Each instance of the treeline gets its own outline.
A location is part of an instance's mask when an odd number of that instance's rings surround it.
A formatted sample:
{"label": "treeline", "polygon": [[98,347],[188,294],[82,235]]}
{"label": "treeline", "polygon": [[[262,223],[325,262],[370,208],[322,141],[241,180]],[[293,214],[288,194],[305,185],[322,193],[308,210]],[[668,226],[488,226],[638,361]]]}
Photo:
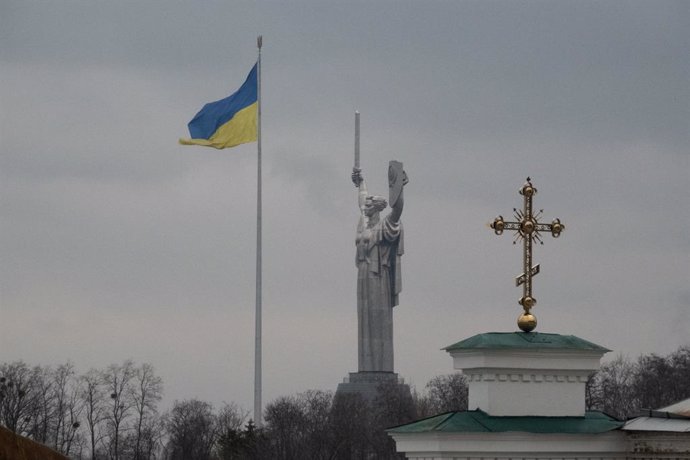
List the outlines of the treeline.
{"label": "treeline", "polygon": [[648,409],[659,409],[690,397],[690,346],[684,346],[665,357],[653,354],[640,356],[636,361],[619,354],[613,361],[603,365],[589,380],[586,387],[587,409],[596,409],[622,420],[637,416],[642,411]]}
{"label": "treeline", "polygon": [[[419,394],[413,387],[411,394],[401,391],[398,385],[381,386],[374,401],[366,401],[355,395],[335,395],[331,392],[312,390],[274,400],[264,410],[264,426],[258,429],[248,417],[248,412],[231,403],[217,407],[196,399],[175,401],[171,410],[161,411],[159,405],[163,395],[163,383],[150,364],[136,364],[130,361],[79,374],[71,363],[53,367],[30,366],[21,362],[0,364],[0,423],[11,430],[48,446],[74,459],[131,460],[316,459],[387,459],[402,458],[395,453],[395,445],[383,430],[409,421],[449,411],[467,409],[467,386],[465,378],[459,373],[434,377]],[[633,361],[619,355],[589,379],[586,396],[588,409],[597,409],[622,419],[637,415],[641,409],[662,407],[690,397],[690,347],[685,346],[667,356],[644,355]]]}
{"label": "treeline", "polygon": [[13,431],[50,447],[73,459],[151,460],[292,459],[312,458],[316,459],[395,458],[394,444],[384,433],[385,428],[435,413],[467,408],[467,389],[464,378],[459,374],[437,377],[431,380],[422,396],[414,391],[412,396],[399,392],[397,386],[382,387],[378,399],[368,402],[357,396],[334,397],[333,392],[311,391],[279,398],[266,406],[264,427],[258,429],[248,417],[249,413],[233,403],[216,408],[207,402],[194,399],[175,401],[171,410],[161,411],[159,405],[163,395],[163,382],[150,364],[138,364],[128,361],[79,374],[71,363],[56,366],[30,366],[21,361],[0,364],[0,424]]}
{"label": "treeline", "polygon": [[93,369],[79,376],[71,362],[54,367],[28,366],[24,361],[0,364],[0,423],[16,433],[30,438],[72,458],[134,458],[139,459],[154,458],[160,449],[160,442],[165,432],[165,421],[158,413],[158,406],[163,394],[163,383],[150,364],[135,365],[132,361],[112,365],[102,370]]}

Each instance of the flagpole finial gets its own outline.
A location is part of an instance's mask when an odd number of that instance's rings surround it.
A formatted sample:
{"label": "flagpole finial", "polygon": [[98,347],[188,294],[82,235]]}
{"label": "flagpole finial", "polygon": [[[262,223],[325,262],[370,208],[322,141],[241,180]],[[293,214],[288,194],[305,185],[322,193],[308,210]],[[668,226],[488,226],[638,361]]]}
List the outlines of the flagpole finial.
{"label": "flagpole finial", "polygon": [[257,38],[257,46],[260,50],[262,47],[262,35],[259,35]]}

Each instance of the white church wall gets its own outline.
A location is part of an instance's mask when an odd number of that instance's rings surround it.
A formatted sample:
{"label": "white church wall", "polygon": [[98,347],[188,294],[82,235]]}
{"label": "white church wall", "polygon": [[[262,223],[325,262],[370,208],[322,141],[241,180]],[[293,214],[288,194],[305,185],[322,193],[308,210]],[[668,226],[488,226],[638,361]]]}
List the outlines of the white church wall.
{"label": "white church wall", "polygon": [[480,369],[465,372],[469,382],[469,395],[468,408],[472,410],[479,408],[493,416],[584,416],[586,408],[583,396],[590,371],[578,371],[528,370]]}
{"label": "white church wall", "polygon": [[583,416],[585,412],[585,386],[588,376],[599,368],[602,351],[591,352],[580,350],[569,350],[481,349],[471,350],[451,351],[455,368],[461,370],[468,377],[469,389],[469,409],[479,408],[491,415],[500,416]]}
{"label": "white church wall", "polygon": [[525,433],[430,433],[407,436],[403,434],[393,434],[398,452],[405,452],[406,458],[420,460],[452,459],[463,460],[611,460],[623,460],[627,458],[627,440],[624,432],[614,432],[594,435],[586,434],[547,434]]}

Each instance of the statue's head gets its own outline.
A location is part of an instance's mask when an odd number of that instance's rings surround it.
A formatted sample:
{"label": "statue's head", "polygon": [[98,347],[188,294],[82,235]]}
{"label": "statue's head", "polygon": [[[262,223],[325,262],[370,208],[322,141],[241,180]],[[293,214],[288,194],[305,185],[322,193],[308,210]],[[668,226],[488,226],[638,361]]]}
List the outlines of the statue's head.
{"label": "statue's head", "polygon": [[371,195],[366,197],[364,209],[365,215],[370,217],[374,215],[379,213],[385,209],[387,205],[386,199],[380,196]]}

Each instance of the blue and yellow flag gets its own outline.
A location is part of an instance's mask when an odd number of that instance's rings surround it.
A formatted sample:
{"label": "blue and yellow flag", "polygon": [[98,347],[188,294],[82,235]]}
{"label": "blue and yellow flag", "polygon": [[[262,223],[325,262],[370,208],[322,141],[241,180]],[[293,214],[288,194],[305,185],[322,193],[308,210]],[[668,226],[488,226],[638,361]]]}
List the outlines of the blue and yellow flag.
{"label": "blue and yellow flag", "polygon": [[244,83],[238,91],[223,99],[205,104],[202,108],[188,124],[191,139],[179,139],[180,144],[209,146],[219,149],[228,148],[257,140],[258,85],[257,70],[257,65],[255,64]]}

